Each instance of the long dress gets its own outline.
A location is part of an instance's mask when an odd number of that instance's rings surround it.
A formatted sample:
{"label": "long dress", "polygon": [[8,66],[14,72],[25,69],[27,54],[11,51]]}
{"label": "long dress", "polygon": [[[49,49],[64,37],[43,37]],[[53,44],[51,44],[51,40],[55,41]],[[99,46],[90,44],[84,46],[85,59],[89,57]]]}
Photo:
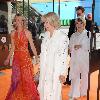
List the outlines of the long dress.
{"label": "long dress", "polygon": [[[90,43],[90,39],[87,35],[87,31],[85,30],[84,29],[81,33],[77,32],[73,33],[70,39],[69,45],[71,53],[70,68],[70,77],[69,77],[71,81],[71,89],[70,96],[73,97],[77,97],[75,98],[82,96],[86,96],[87,94],[88,84],[88,80],[89,64],[89,59]],[[81,45],[81,48],[77,49],[76,51],[75,46],[76,45]],[[80,72],[81,74],[81,81],[80,78]]]}
{"label": "long dress", "polygon": [[40,95],[40,100],[62,100],[61,91],[62,85],[59,80],[59,76],[61,75],[68,76],[66,75],[67,71],[67,57],[68,43],[68,39],[66,34],[59,30],[54,30],[53,36],[51,37],[50,38],[50,33],[48,32],[45,33],[45,36],[42,42],[41,46],[40,63],[40,76],[38,88]]}
{"label": "long dress", "polygon": [[[70,79],[72,79],[80,75],[80,73],[82,73],[87,74],[89,71],[89,57],[90,43],[90,38],[88,38],[87,33],[86,29],[85,31],[84,29],[82,33],[74,33],[71,37],[69,46],[71,51],[71,55],[70,68]],[[78,45],[76,44],[81,45],[82,45],[82,48],[81,48],[77,50],[74,49],[74,45]]]}
{"label": "long dress", "polygon": [[33,79],[32,74],[33,76],[32,69],[33,67],[31,58],[30,57],[28,50],[28,40],[24,32],[21,32],[20,36],[19,38],[17,32],[15,32],[14,39],[15,48],[14,53],[12,67],[12,73],[11,82],[11,86],[5,100],[41,100],[39,99],[39,95],[37,89],[37,88]]}

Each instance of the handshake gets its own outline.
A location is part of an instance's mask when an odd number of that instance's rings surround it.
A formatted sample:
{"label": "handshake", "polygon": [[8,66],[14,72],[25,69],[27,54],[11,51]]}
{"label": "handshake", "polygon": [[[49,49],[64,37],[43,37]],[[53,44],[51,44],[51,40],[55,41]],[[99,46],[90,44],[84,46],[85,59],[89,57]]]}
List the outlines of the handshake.
{"label": "handshake", "polygon": [[40,56],[33,56],[33,64],[39,64],[40,62]]}

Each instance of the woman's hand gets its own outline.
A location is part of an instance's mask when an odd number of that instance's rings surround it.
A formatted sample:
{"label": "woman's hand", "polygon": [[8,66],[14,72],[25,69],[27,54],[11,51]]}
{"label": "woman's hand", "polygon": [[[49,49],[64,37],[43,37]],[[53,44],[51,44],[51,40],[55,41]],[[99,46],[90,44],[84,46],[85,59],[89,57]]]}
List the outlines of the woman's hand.
{"label": "woman's hand", "polygon": [[66,79],[65,76],[61,75],[59,77],[60,82],[63,83],[64,83]]}
{"label": "woman's hand", "polygon": [[38,64],[39,63],[38,56],[35,56],[36,64]]}
{"label": "woman's hand", "polygon": [[9,63],[9,59],[7,59],[4,61],[4,65],[8,65]]}
{"label": "woman's hand", "polygon": [[77,50],[83,46],[80,45],[74,45],[74,49]]}
{"label": "woman's hand", "polygon": [[39,64],[40,60],[39,62],[39,57],[37,56],[33,56],[34,65],[35,63],[36,65]]}

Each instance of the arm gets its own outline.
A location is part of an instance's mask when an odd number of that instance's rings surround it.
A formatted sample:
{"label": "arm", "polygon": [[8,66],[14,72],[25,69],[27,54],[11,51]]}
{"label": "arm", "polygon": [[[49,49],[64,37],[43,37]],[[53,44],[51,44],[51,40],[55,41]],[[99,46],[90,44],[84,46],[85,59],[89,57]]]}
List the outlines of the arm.
{"label": "arm", "polygon": [[59,67],[60,73],[59,80],[63,83],[65,80],[66,75],[67,77],[66,73],[67,75],[67,63],[68,49],[68,41],[67,40],[69,39],[65,36],[63,36],[60,42],[60,43],[57,53],[58,51],[57,55],[57,59],[58,65],[60,68]]}
{"label": "arm", "polygon": [[86,35],[86,37],[82,37],[84,38],[82,43],[82,47],[84,50],[85,51],[90,51],[90,37],[89,39]]}
{"label": "arm", "polygon": [[13,39],[14,35],[14,30],[11,34],[11,48],[8,56],[4,63],[6,66],[8,64],[11,57],[14,51],[15,46],[14,45],[14,37]]}
{"label": "arm", "polygon": [[26,30],[25,32],[26,36],[27,37],[31,47],[33,53],[35,56],[37,62],[38,59],[37,52],[35,46],[33,42],[32,35],[30,31]]}
{"label": "arm", "polygon": [[72,48],[73,50],[74,40],[74,35],[73,33],[69,41],[69,51],[71,54]]}

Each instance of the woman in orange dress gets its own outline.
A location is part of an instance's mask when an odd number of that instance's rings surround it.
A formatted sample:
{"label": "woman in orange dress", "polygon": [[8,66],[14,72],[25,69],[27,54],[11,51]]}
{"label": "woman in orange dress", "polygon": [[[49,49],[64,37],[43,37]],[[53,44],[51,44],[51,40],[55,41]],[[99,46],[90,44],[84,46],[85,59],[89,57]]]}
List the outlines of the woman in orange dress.
{"label": "woman in orange dress", "polygon": [[12,46],[9,54],[7,58],[4,63],[5,63],[6,66],[9,62],[10,58],[14,52],[12,66],[12,70],[11,85],[11,86],[5,100],[40,100],[36,85],[35,86],[35,81],[33,79],[32,67],[33,68],[32,60],[29,54],[28,47],[28,43],[29,41],[32,50],[37,60],[37,54],[36,49],[33,42],[31,34],[27,29],[25,26],[25,21],[24,17],[18,14],[18,15],[15,16],[14,25],[15,30],[13,32],[12,30],[11,37],[11,42]]}

